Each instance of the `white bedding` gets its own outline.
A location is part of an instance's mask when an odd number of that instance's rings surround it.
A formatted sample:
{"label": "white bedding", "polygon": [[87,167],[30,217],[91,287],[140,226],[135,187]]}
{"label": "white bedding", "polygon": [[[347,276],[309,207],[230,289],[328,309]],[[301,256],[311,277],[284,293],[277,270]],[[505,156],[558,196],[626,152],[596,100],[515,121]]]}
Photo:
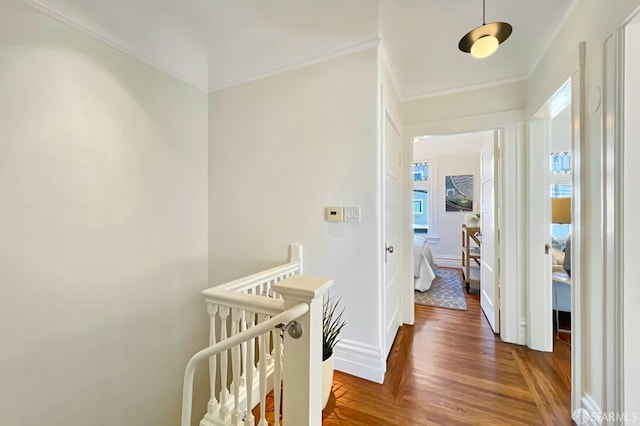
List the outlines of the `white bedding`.
{"label": "white bedding", "polygon": [[422,292],[429,290],[431,286],[432,282],[435,277],[435,271],[437,267],[433,259],[433,256],[426,240],[424,237],[414,236],[414,288]]}

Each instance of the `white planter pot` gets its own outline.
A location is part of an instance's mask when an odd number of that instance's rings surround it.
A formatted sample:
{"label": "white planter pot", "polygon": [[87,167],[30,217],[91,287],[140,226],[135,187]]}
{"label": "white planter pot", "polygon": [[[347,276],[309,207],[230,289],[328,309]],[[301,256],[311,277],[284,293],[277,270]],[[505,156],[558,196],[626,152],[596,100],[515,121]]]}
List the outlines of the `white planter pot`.
{"label": "white planter pot", "polygon": [[465,217],[465,224],[469,227],[478,227],[479,225],[479,220],[475,214],[467,214]]}
{"label": "white planter pot", "polygon": [[328,402],[332,387],[333,376],[334,372],[334,355],[333,355],[322,363],[322,393],[323,403],[322,408],[324,409]]}

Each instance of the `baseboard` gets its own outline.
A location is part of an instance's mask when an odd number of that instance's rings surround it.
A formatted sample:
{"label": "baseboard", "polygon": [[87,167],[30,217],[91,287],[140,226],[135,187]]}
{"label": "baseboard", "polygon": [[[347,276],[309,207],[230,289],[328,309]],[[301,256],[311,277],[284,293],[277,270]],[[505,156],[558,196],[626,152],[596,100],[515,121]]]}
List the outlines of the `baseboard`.
{"label": "baseboard", "polygon": [[378,383],[383,383],[386,369],[386,365],[381,348],[347,339],[343,339],[336,345],[334,363],[335,369],[358,377]]}
{"label": "baseboard", "polygon": [[434,256],[434,260],[437,265],[441,267],[458,268],[462,268],[462,260],[460,256],[442,255],[437,255],[439,256]]}
{"label": "baseboard", "polygon": [[519,322],[518,335],[518,341],[517,343],[521,345],[526,345],[527,343],[527,322],[526,318],[521,318]]}
{"label": "baseboard", "polygon": [[575,410],[572,414],[572,418],[577,426],[598,426],[602,424],[602,410],[594,399],[589,394],[584,394],[581,398],[581,407]]}

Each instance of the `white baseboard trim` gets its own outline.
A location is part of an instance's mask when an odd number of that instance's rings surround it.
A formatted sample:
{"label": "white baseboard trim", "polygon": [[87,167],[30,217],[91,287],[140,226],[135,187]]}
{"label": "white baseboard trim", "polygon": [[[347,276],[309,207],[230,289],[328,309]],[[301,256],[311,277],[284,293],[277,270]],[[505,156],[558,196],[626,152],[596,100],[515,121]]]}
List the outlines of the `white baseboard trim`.
{"label": "white baseboard trim", "polygon": [[334,364],[335,369],[358,377],[378,383],[383,383],[386,369],[386,363],[381,348],[371,345],[346,339],[342,339],[336,346]]}
{"label": "white baseboard trim", "polygon": [[518,333],[518,344],[522,345],[526,345],[527,343],[527,322],[526,318],[521,318],[519,322]]}
{"label": "white baseboard trim", "polygon": [[443,255],[434,256],[435,263],[441,267],[458,268],[462,268],[462,260],[460,256]]}
{"label": "white baseboard trim", "polygon": [[572,418],[577,426],[598,426],[602,424],[602,410],[594,399],[589,394],[584,394],[581,398],[581,407],[575,410],[572,414]]}

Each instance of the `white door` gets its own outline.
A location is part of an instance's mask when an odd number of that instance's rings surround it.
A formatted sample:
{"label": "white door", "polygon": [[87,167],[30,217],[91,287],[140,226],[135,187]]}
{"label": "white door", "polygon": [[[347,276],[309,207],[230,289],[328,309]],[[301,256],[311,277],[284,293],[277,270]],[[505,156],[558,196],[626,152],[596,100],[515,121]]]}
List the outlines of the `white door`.
{"label": "white door", "polygon": [[385,335],[385,356],[388,355],[400,325],[401,292],[399,275],[401,262],[401,194],[401,135],[386,111],[385,110],[384,125],[384,192],[383,196],[384,204],[384,231],[383,236],[385,244],[384,249],[384,289],[383,300]]}
{"label": "white door", "polygon": [[480,288],[480,300],[482,309],[494,332],[499,333],[499,300],[498,275],[496,270],[497,256],[495,237],[496,233],[496,202],[495,177],[496,173],[495,148],[497,141],[483,148],[481,155],[481,167],[480,180],[481,188],[480,201],[481,205],[480,214],[480,227],[482,236],[481,243]]}

